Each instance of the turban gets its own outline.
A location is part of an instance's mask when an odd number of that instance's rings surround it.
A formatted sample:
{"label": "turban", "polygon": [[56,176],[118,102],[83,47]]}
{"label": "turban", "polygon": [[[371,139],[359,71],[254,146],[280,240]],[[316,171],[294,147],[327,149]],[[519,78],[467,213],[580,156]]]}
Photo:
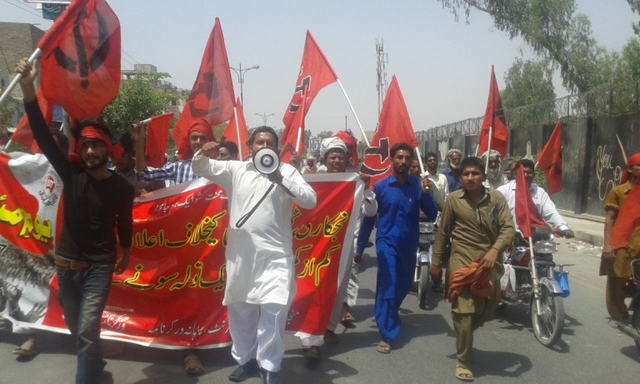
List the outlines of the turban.
{"label": "turban", "polygon": [[348,132],[344,131],[337,131],[332,137],[337,137],[341,139],[345,144],[348,149],[351,153],[351,159],[353,168],[358,168],[357,142],[358,144],[357,139]]}
{"label": "turban", "polygon": [[626,168],[622,175],[621,181],[621,185],[622,184],[626,183],[629,179],[630,175],[629,168],[631,168],[635,165],[640,163],[640,152],[638,152],[628,158],[626,165]]}
{"label": "turban", "polygon": [[336,137],[328,137],[330,138],[323,139],[320,146],[320,153],[322,158],[326,160],[326,155],[330,152],[334,150],[341,150],[346,156],[347,148],[344,142],[340,138]]}
{"label": "turban", "polygon": [[447,160],[451,155],[458,153],[456,154],[458,154],[462,156],[463,154],[461,150],[457,149],[449,149],[446,155]]}
{"label": "turban", "polygon": [[481,155],[482,160],[486,162],[489,158],[498,157],[499,162],[502,158],[501,154],[497,151],[492,149],[493,150],[487,151],[486,151]]}
{"label": "turban", "polygon": [[213,130],[209,122],[203,119],[196,119],[191,125],[179,148],[178,153],[180,160],[188,160],[192,158],[194,154],[191,150],[189,137],[192,132],[197,132],[205,135],[209,141],[215,141],[215,137],[213,133]]}

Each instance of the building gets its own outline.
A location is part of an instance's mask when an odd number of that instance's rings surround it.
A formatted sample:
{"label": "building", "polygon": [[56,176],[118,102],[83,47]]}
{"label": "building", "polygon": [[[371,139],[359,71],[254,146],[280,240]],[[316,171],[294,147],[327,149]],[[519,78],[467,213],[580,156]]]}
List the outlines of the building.
{"label": "building", "polygon": [[[173,112],[177,116],[181,113],[183,109],[191,91],[190,90],[180,89],[168,81],[161,79],[156,81],[153,87],[155,91],[164,92],[180,96],[180,98],[171,101],[169,105],[166,108],[166,112]],[[158,74],[157,67],[151,64],[134,64],[134,70],[122,70],[122,81],[124,82],[132,79],[141,74]]]}

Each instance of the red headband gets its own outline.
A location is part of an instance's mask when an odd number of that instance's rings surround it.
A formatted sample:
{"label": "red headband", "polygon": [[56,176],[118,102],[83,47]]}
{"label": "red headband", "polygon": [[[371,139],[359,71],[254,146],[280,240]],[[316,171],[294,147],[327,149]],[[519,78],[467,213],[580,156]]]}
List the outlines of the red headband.
{"label": "red headband", "polygon": [[630,174],[631,173],[627,170],[635,165],[640,163],[640,152],[638,152],[628,158],[626,165],[626,168],[622,175],[621,180],[621,184],[625,183],[629,180]]}
{"label": "red headband", "polygon": [[179,149],[179,156],[181,160],[187,160],[192,158],[194,154],[191,150],[190,146],[189,137],[192,132],[197,132],[202,134],[206,136],[209,141],[215,141],[215,137],[213,133],[213,130],[209,122],[203,119],[198,119],[192,123],[186,135],[183,139],[182,144]]}

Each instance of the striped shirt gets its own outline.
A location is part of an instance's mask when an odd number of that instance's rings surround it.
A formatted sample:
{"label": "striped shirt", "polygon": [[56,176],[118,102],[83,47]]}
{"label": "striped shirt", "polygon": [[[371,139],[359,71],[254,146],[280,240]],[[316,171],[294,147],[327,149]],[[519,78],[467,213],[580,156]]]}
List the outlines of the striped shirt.
{"label": "striped shirt", "polygon": [[179,161],[166,163],[162,168],[156,168],[148,167],[143,171],[137,173],[138,179],[148,181],[160,181],[167,180],[172,181],[176,184],[179,184],[199,178],[192,172],[192,161],[190,159]]}

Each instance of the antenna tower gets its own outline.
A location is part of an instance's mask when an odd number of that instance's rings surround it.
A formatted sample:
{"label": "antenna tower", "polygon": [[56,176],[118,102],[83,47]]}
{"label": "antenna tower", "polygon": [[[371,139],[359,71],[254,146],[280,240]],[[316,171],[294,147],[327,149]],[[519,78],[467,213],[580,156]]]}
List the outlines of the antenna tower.
{"label": "antenna tower", "polygon": [[388,61],[388,57],[384,50],[383,44],[383,40],[381,38],[380,40],[376,39],[377,72],[377,82],[376,86],[378,95],[378,115],[380,115],[381,110],[385,96],[388,86],[387,79],[386,66]]}

